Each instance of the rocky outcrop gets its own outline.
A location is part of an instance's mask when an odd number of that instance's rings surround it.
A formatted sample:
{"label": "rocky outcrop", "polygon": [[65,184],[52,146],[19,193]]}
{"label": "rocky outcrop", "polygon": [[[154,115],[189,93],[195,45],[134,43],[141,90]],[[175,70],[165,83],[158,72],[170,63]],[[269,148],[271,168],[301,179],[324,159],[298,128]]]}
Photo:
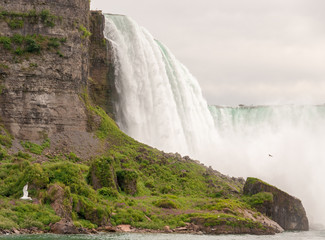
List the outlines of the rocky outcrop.
{"label": "rocky outcrop", "polygon": [[57,234],[76,234],[80,233],[76,227],[74,226],[72,222],[65,219],[62,219],[62,220],[56,223],[51,226],[51,232]]}
{"label": "rocky outcrop", "polygon": [[104,109],[110,117],[114,118],[114,101],[117,97],[114,81],[114,72],[113,51],[110,42],[105,39],[104,34],[105,22],[105,18],[101,11],[91,11],[90,20],[90,30],[92,34],[90,38],[89,53],[89,76],[90,74],[89,83],[89,91],[91,100],[97,105]]}
{"label": "rocky outcrop", "polygon": [[48,194],[51,201],[51,206],[57,215],[66,220],[67,222],[72,221],[72,200],[70,195],[70,191],[61,186],[57,184],[54,184],[48,188]]}
{"label": "rocky outcrop", "polygon": [[254,178],[247,178],[244,188],[243,194],[248,195],[252,195],[263,192],[267,192],[272,193],[273,197],[273,201],[267,201],[256,207],[259,211],[265,214],[280,225],[284,230],[308,230],[309,228],[308,219],[304,208],[300,200],[282,191],[277,188],[266,183],[258,179]]}
{"label": "rocky outcrop", "polygon": [[45,134],[49,136],[60,132],[77,131],[85,132],[87,128],[87,119],[84,105],[80,97],[87,83],[88,75],[88,42],[89,35],[87,31],[89,23],[89,0],[18,0],[12,1],[0,0],[1,15],[0,20],[0,36],[2,40],[0,44],[0,76],[1,80],[0,109],[0,115],[2,122],[15,138],[21,139],[36,140],[43,138]]}
{"label": "rocky outcrop", "polygon": [[95,190],[100,189],[104,187],[113,189],[117,189],[117,180],[114,168],[112,163],[112,159],[103,157],[103,158],[93,160],[90,166],[89,173],[87,177],[88,181],[93,187]]}
{"label": "rocky outcrop", "polygon": [[137,180],[138,176],[136,172],[134,170],[124,169],[126,170],[121,170],[116,172],[118,184],[122,191],[123,191],[128,194],[134,195],[137,191]]}

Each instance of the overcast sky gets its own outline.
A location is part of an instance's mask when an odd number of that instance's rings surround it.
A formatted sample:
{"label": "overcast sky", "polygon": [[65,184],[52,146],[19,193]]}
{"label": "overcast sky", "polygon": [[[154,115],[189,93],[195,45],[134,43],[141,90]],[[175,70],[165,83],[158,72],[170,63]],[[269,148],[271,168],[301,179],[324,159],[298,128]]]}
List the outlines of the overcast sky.
{"label": "overcast sky", "polygon": [[256,105],[261,104],[306,103],[321,104],[325,102],[325,0],[194,0],[120,0],[116,1],[100,0],[91,0],[92,9],[102,10],[106,13],[115,13],[128,15],[141,25],[150,31],[153,36],[165,44],[183,64],[187,66],[200,83],[203,93],[209,104],[225,105],[252,104]]}

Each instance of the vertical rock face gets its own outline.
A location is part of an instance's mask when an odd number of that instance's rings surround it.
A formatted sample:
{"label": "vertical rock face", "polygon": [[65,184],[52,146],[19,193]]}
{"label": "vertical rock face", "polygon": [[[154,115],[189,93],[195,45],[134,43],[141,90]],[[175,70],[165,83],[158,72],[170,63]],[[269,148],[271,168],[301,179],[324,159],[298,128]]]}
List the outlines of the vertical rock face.
{"label": "vertical rock face", "polygon": [[114,109],[113,100],[116,99],[116,94],[114,80],[114,63],[112,58],[113,54],[110,44],[105,38],[103,33],[105,26],[105,18],[100,11],[92,11],[90,18],[90,30],[92,34],[90,38],[89,54],[90,60],[90,67],[89,72],[90,76],[89,87],[90,91],[90,96],[93,102],[97,105],[104,109],[110,116],[114,118]]}
{"label": "vertical rock face", "polygon": [[51,135],[65,131],[87,131],[87,120],[85,108],[80,96],[87,84],[88,74],[88,35],[87,31],[89,24],[89,0],[0,0],[0,37],[7,37],[7,43],[0,42],[0,78],[2,91],[0,95],[0,113],[1,121],[13,135],[19,139],[37,140],[47,135]]}
{"label": "vertical rock face", "polygon": [[273,197],[273,202],[267,202],[256,208],[261,212],[265,214],[280,225],[284,230],[308,230],[309,228],[308,219],[304,208],[300,200],[258,179],[254,178],[248,178],[244,186],[244,195],[252,195],[256,194],[260,192],[268,192],[272,193]]}

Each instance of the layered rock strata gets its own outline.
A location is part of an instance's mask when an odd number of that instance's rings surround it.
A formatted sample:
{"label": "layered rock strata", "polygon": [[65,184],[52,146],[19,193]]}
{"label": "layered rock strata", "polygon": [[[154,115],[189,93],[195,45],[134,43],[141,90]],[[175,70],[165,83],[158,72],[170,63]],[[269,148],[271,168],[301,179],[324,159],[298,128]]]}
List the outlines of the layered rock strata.
{"label": "layered rock strata", "polygon": [[88,42],[89,35],[87,31],[89,23],[89,0],[18,0],[12,1],[0,0],[0,36],[2,40],[0,44],[0,78],[2,91],[0,97],[0,116],[2,122],[15,138],[21,139],[36,140],[43,138],[45,134],[49,136],[57,133],[71,131],[79,131],[83,132],[87,130],[87,118],[85,108],[80,96],[86,87],[88,76]]}

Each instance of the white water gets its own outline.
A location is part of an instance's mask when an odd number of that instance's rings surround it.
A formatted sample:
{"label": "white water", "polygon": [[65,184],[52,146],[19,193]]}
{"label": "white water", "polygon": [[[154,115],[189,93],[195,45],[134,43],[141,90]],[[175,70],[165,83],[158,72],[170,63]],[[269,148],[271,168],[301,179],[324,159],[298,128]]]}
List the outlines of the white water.
{"label": "white water", "polygon": [[163,150],[188,155],[224,173],[236,176],[256,176],[277,186],[302,199],[310,218],[311,222],[325,222],[325,210],[323,206],[325,199],[325,190],[323,186],[325,169],[324,163],[325,157],[325,106],[289,106],[228,108],[224,107],[209,107],[202,95],[200,87],[197,81],[190,73],[172,54],[167,48],[157,41],[144,29],[127,17],[118,15],[106,15],[105,37],[112,43],[114,49],[116,72],[116,83],[119,99],[116,109],[117,122],[123,131],[138,140]]}

